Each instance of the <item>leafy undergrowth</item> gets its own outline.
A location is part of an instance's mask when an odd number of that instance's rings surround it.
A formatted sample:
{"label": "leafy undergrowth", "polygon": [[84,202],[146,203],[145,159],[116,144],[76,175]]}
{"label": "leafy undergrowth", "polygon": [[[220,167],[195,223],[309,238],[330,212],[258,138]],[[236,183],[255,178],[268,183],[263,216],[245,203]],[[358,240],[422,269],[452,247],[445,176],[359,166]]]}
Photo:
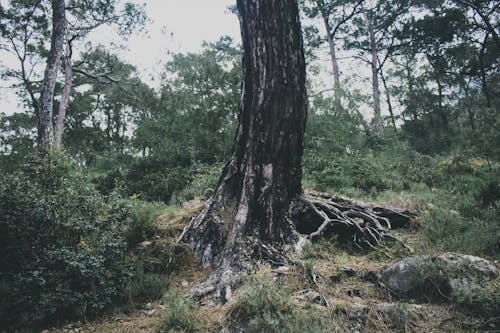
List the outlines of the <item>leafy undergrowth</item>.
{"label": "leafy undergrowth", "polygon": [[[471,332],[496,328],[494,319],[475,314],[466,307],[474,305],[464,297],[446,302],[433,302],[424,299],[394,298],[378,281],[377,273],[394,259],[417,253],[424,253],[422,245],[429,240],[425,227],[397,232],[413,250],[413,254],[398,244],[389,244],[385,247],[362,255],[347,252],[334,238],[305,246],[301,259],[304,264],[297,266],[273,268],[263,265],[255,275],[248,277],[243,285],[235,291],[234,300],[230,305],[219,305],[208,301],[197,303],[187,300],[184,296],[191,287],[205,278],[209,272],[201,270],[194,264],[188,249],[174,242],[192,217],[198,213],[202,206],[202,201],[195,199],[178,206],[165,208],[155,216],[152,228],[153,232],[138,243],[139,251],[133,255],[133,260],[141,264],[148,277],[154,280],[151,285],[138,281],[137,290],[147,294],[135,306],[115,315],[79,326],[78,332],[112,333],[133,332],[156,333],[173,332],[275,332]],[[408,205],[423,205],[408,199]],[[153,277],[163,277],[163,284]],[[497,288],[498,279],[493,284],[492,288]],[[397,203],[398,198],[393,198],[393,203]]]}

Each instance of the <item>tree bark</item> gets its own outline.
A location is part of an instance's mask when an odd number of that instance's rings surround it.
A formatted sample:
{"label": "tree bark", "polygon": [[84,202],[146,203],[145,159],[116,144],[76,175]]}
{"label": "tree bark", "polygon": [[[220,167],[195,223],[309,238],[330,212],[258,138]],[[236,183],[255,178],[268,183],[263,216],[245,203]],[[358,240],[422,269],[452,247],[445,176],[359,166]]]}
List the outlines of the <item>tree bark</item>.
{"label": "tree bark", "polygon": [[379,211],[370,206],[353,204],[345,200],[326,195],[304,195],[301,186],[302,171],[301,167],[307,106],[305,78],[305,64],[297,0],[237,0],[243,44],[243,80],[238,129],[232,155],[223,172],[213,196],[207,201],[202,211],[184,230],[179,240],[188,243],[203,267],[212,267],[212,272],[206,280],[191,289],[190,296],[200,298],[212,293],[217,300],[230,301],[233,287],[239,283],[244,275],[254,272],[259,261],[265,261],[273,265],[284,265],[293,261],[285,254],[288,246],[299,252],[307,237],[312,240],[332,232],[341,232],[341,238],[351,241],[359,247],[366,246],[374,247],[385,237],[392,237],[384,229],[390,227],[389,219],[395,216],[406,221],[409,217],[392,210],[388,213],[391,217],[377,215]]}
{"label": "tree bark", "polygon": [[53,127],[52,123],[53,105],[54,92],[58,69],[59,62],[63,51],[66,25],[65,10],[65,0],[52,0],[52,22],[51,45],[47,59],[47,63],[42,84],[39,109],[38,114],[38,143],[41,148],[51,148],[53,141]]}
{"label": "tree bark", "polygon": [[66,114],[66,112],[72,87],[72,50],[71,39],[67,30],[66,35],[66,47],[64,59],[65,77],[65,81],[64,86],[59,105],[55,130],[54,139],[54,143],[55,147],[61,147],[62,141],[62,136],[64,129],[64,125]]}
{"label": "tree bark", "polygon": [[295,237],[290,215],[291,204],[301,196],[301,164],[307,107],[305,80],[305,65],[298,7],[295,0],[259,0],[255,1],[237,0],[244,52],[243,59],[244,77],[240,107],[239,126],[232,156],[224,170],[214,196],[209,200],[201,214],[187,227],[181,238],[192,246],[196,257],[200,259],[203,266],[216,265],[220,268],[213,273],[213,278],[196,292],[201,295],[214,291],[223,299],[230,300],[231,286],[237,284],[243,272],[247,272],[253,268],[252,261],[276,253],[281,246]]}

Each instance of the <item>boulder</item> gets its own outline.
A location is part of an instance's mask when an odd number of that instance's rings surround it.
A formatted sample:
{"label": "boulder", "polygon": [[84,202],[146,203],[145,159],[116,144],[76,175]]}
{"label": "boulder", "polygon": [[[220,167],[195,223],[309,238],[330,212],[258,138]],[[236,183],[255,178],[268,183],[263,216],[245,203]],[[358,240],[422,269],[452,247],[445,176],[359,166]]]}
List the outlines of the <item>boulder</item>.
{"label": "boulder", "polygon": [[494,264],[485,259],[478,257],[449,252],[435,256],[412,256],[397,260],[381,271],[381,281],[388,289],[397,294],[405,294],[415,291],[420,288],[425,289],[429,278],[437,280],[451,288],[455,285],[452,281],[468,281],[472,284],[485,280],[490,280],[498,277],[498,269]]}

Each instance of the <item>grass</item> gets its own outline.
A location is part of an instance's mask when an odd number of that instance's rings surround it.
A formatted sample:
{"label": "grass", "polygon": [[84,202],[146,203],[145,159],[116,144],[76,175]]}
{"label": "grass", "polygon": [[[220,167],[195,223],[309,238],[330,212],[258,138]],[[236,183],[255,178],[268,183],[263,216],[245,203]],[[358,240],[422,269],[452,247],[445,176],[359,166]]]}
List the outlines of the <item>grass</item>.
{"label": "grass", "polygon": [[246,283],[238,291],[238,296],[235,302],[230,308],[227,314],[227,318],[231,328],[235,330],[242,329],[246,332],[274,332],[278,333],[285,332],[320,332],[329,330],[322,314],[316,307],[309,305],[305,307],[300,307],[292,301],[292,291],[287,285],[281,284],[274,284],[264,277],[255,276],[248,279]]}
{"label": "grass", "polygon": [[159,332],[161,333],[165,332],[179,332],[192,333],[201,331],[201,325],[195,314],[198,308],[194,302],[190,301],[183,296],[179,294],[174,290],[170,290],[167,294],[165,298],[166,309]]}

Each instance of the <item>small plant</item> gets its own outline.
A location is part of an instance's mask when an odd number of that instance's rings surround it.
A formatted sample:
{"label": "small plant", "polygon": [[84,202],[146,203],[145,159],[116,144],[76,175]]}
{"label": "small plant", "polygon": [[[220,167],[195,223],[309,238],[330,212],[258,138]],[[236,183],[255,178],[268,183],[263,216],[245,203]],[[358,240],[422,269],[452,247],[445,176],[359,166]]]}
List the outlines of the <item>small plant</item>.
{"label": "small plant", "polygon": [[254,277],[249,279],[239,292],[237,300],[227,314],[228,321],[234,329],[244,329],[245,332],[284,332],[315,332],[328,331],[325,325],[322,321],[321,315],[312,307],[300,308],[291,301],[291,290],[283,285],[275,285],[271,282],[262,278],[256,278]]}
{"label": "small plant", "polygon": [[174,290],[170,290],[165,297],[166,306],[165,315],[160,332],[164,333],[175,331],[190,333],[197,332],[200,330],[200,325],[195,315],[196,304],[188,300],[181,295],[177,294]]}

